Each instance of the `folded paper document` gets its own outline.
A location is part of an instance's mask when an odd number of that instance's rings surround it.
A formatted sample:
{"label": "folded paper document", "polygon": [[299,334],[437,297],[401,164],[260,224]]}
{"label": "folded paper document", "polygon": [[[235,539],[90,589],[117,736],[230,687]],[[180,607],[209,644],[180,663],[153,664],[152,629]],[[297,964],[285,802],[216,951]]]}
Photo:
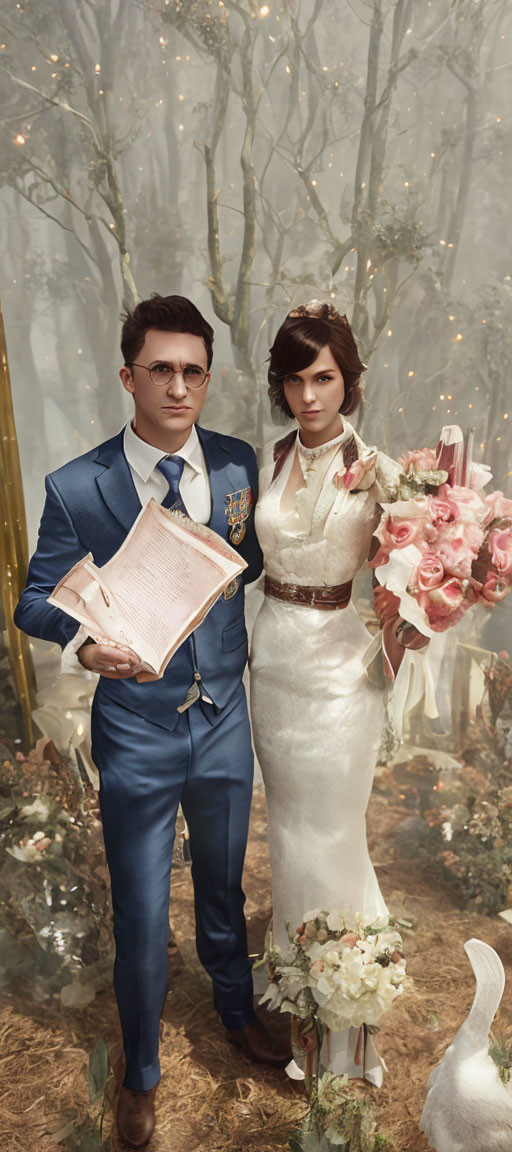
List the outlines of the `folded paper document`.
{"label": "folded paper document", "polygon": [[201,622],[218,598],[248,565],[224,539],[207,527],[197,524],[180,513],[166,510],[152,498],[140,513],[122,545],[112,558],[99,569],[90,553],[79,561],[58,583],[48,601],[82,623],[96,642],[108,642],[132,648],[141,657],[141,667],[137,675],[138,681],[159,679],[175,651]]}

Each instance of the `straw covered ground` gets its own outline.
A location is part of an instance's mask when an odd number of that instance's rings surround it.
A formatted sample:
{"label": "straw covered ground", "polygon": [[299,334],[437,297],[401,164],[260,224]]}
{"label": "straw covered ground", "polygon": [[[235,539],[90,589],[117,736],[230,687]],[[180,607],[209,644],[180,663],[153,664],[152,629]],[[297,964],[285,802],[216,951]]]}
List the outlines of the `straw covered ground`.
{"label": "straw covered ground", "polygon": [[[429,1072],[439,1059],[470,1006],[474,990],[472,974],[461,945],[471,936],[479,936],[497,949],[509,973],[512,965],[512,928],[498,918],[460,912],[436,882],[414,863],[401,861],[394,850],[394,832],[404,813],[388,797],[373,793],[368,820],[371,851],[383,890],[393,914],[414,918],[417,927],[405,939],[409,974],[415,983],[383,1022],[377,1044],[390,1069],[381,1090],[354,1081],[354,1091],[370,1094],[378,1111],[379,1129],[391,1135],[399,1152],[423,1152],[429,1147],[418,1128]],[[279,1071],[253,1066],[226,1044],[211,1001],[209,980],[197,962],[193,942],[193,907],[190,871],[186,868],[175,872],[170,913],[178,947],[170,953],[171,992],[166,1005],[161,1052],[163,1077],[157,1094],[158,1124],[149,1152],[187,1152],[191,1150],[281,1152],[307,1108],[303,1090]],[[119,1053],[119,1036],[113,994],[102,993],[87,1009],[57,1011],[22,1001],[13,993],[4,999],[0,1028],[0,1146],[4,1152],[50,1152],[71,1121],[84,1117],[89,1103],[84,1068],[97,1038],[104,1037],[114,1063]],[[254,802],[245,879],[251,952],[260,952],[270,914],[270,883],[263,793],[256,792]],[[512,1011],[512,979],[506,991],[494,1030],[504,1037]],[[268,1014],[271,1029],[287,1028],[286,1018]],[[107,1112],[107,1131],[112,1120]]]}

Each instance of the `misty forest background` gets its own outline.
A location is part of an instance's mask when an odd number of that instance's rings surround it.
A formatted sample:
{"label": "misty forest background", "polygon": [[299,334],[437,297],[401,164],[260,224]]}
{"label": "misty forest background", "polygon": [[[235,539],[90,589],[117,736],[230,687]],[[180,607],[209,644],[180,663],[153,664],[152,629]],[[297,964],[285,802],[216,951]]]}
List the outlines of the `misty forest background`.
{"label": "misty forest background", "polygon": [[2,298],[31,540],[33,544],[43,498],[42,475],[118,431],[131,411],[118,379],[120,312],[151,292],[189,294],[216,327],[214,372],[203,423],[261,445],[280,434],[271,421],[266,390],[266,360],[273,335],[290,306],[319,294],[350,316],[367,366],[366,402],[357,420],[362,436],[392,454],[435,441],[444,422],[476,428],[476,456],[492,465],[496,485],[510,492],[511,460],[508,419],[512,419],[512,264],[508,239],[512,169],[510,90],[512,55],[512,11],[503,0],[295,0],[259,5],[246,0],[94,0],[25,0],[19,4],[3,2],[0,23],[1,144]]}
{"label": "misty forest background", "polygon": [[[216,328],[213,372],[203,424],[250,440],[259,450],[283,433],[270,414],[265,364],[275,333],[289,308],[318,295],[349,315],[366,365],[366,398],[354,421],[365,440],[391,454],[436,443],[444,423],[475,429],[475,457],[493,468],[493,486],[512,496],[512,255],[510,246],[512,9],[506,0],[177,0],[0,0],[0,286],[31,551],[35,544],[47,472],[119,431],[132,411],[118,378],[120,313],[154,291],[189,295]],[[5,856],[0,873],[0,971],[11,992],[2,1039],[10,1087],[1,1100],[0,1131],[15,1152],[32,1145],[49,1152],[66,1130],[73,1151],[80,1147],[75,1108],[78,1070],[101,1034],[112,1049],[117,1029],[111,985],[110,897],[88,743],[89,707],[94,685],[79,666],[59,676],[60,648],[24,638],[10,626],[11,660],[0,629],[0,789]],[[427,1143],[417,1130],[428,1078],[467,1011],[473,990],[461,944],[473,934],[495,945],[510,970],[510,925],[495,914],[512,904],[512,596],[492,614],[475,610],[447,641],[438,683],[440,725],[414,715],[401,750],[388,731],[370,809],[371,853],[394,914],[406,916],[408,966],[416,986],[381,1038],[392,1073],[378,1100],[378,1120],[402,1148],[424,1152]],[[305,1104],[271,1072],[253,1079],[216,1034],[209,985],[195,959],[190,877],[184,858],[173,870],[174,996],[167,1008],[173,1041],[163,1045],[168,1097],[160,1105],[159,1126],[180,1152],[192,1147],[284,1149]],[[24,559],[22,496],[5,396],[0,390],[2,417],[2,621],[6,631]],[[260,951],[271,910],[263,796],[256,794],[246,873],[251,950]],[[12,676],[25,706],[23,751]],[[257,590],[248,597],[249,625],[262,594]],[[90,1109],[84,1081],[77,1120]],[[511,1020],[509,991],[497,1031]],[[49,1092],[54,1112],[42,1116],[39,1103]],[[512,1070],[512,1037],[502,1047]],[[36,664],[37,694],[32,689],[31,660]],[[47,1016],[26,1006],[42,1003]]]}

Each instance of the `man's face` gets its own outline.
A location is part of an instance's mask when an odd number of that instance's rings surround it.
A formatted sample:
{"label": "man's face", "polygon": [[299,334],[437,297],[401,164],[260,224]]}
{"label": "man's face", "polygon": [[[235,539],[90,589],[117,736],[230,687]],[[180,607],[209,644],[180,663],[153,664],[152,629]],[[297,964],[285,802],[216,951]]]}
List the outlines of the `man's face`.
{"label": "man's face", "polygon": [[[203,338],[189,333],[169,332],[151,329],[146,332],[145,341],[136,358],[136,364],[121,367],[120,377],[126,390],[133,395],[135,406],[135,430],[143,440],[167,451],[176,451],[186,442],[193,424],[197,422],[205,402],[210,375],[207,371],[207,355]],[[160,373],[165,377],[165,367],[174,371],[173,377],[168,384],[162,384],[158,378]],[[201,380],[201,374],[207,374],[200,387],[187,387],[183,373],[191,383]],[[149,369],[154,373],[152,379]]]}

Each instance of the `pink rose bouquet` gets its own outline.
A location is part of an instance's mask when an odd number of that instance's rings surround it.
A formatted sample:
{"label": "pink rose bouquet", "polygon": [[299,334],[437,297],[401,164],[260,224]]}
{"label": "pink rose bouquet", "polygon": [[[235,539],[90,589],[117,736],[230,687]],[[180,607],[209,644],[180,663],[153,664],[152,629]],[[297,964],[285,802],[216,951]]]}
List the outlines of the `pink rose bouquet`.
{"label": "pink rose bouquet", "polygon": [[399,459],[402,469],[394,501],[383,505],[382,517],[376,532],[379,547],[370,564],[376,571],[379,583],[400,600],[400,614],[426,636],[443,631],[459,622],[467,610],[478,602],[491,606],[504,598],[512,589],[512,501],[499,492],[484,495],[482,476],[490,477],[487,469],[465,462],[460,449],[458,466],[454,466],[454,442],[458,450],[462,441],[460,430],[453,428],[443,431],[437,451],[426,449],[409,452]]}

